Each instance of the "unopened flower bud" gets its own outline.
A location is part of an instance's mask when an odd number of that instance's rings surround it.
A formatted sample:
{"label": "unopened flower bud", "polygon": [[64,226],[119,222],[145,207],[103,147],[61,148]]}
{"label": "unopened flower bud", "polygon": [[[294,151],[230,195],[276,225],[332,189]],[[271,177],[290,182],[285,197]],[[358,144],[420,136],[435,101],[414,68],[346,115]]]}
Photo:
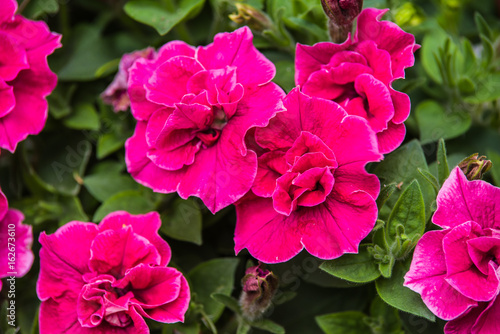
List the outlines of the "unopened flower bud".
{"label": "unopened flower bud", "polygon": [[263,31],[267,29],[271,29],[273,25],[271,20],[265,13],[250,5],[242,3],[235,3],[238,12],[229,15],[229,18],[234,22],[241,25],[245,25],[249,26],[252,30],[257,31]]}
{"label": "unopened flower bud", "polygon": [[475,153],[461,161],[458,166],[464,173],[468,180],[475,180],[482,179],[482,177],[492,166],[491,160],[486,160],[486,156],[479,156],[478,153]]}
{"label": "unopened flower bud", "polygon": [[344,42],[352,28],[352,24],[355,18],[358,16],[362,9],[363,5],[363,0],[321,0],[324,11],[329,18],[329,28],[331,37],[333,42],[338,43]]}
{"label": "unopened flower bud", "polygon": [[259,262],[259,265],[248,268],[245,275],[242,280],[242,284],[243,290],[240,297],[240,304],[244,317],[251,321],[257,319],[270,307],[272,299],[278,287],[278,278],[270,271],[263,268],[263,264]]}

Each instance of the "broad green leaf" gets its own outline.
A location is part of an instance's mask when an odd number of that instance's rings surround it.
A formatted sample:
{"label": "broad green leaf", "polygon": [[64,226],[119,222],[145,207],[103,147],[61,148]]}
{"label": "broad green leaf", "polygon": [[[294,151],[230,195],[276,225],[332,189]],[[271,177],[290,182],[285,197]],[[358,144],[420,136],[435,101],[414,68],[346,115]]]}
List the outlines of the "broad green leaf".
{"label": "broad green leaf", "polygon": [[102,172],[100,173],[87,176],[83,179],[85,188],[98,200],[102,202],[106,201],[109,198],[118,193],[128,190],[139,190],[140,187],[138,183],[132,179],[129,175],[125,175]]}
{"label": "broad green leaf", "polygon": [[204,307],[205,312],[212,321],[216,322],[223,312],[224,305],[211,298],[211,295],[216,293],[230,296],[233,289],[235,271],[238,264],[239,260],[234,258],[218,258],[200,264],[190,271],[187,277],[189,278],[192,293],[196,293],[196,302],[201,303]]}
{"label": "broad green leaf", "polygon": [[216,293],[211,295],[212,299],[213,299],[229,308],[232,311],[240,315],[241,311],[239,304],[237,300],[230,296],[218,293]]}
{"label": "broad green leaf", "polygon": [[418,171],[418,167],[423,170],[428,170],[427,162],[420,144],[417,140],[413,140],[399,148],[395,151],[386,156],[386,158],[375,167],[374,172],[381,180],[382,184],[396,183],[398,186],[393,195],[386,202],[389,207],[393,207],[401,194],[414,179],[418,181],[423,195],[426,211],[426,220],[430,217],[431,211],[431,205],[435,200],[436,194],[433,188]]}
{"label": "broad green leaf", "polygon": [[398,226],[404,227],[404,233],[407,238],[413,241],[417,241],[421,237],[425,230],[425,225],[426,221],[425,216],[425,208],[422,193],[418,181],[414,180],[405,190],[401,195],[394,207],[389,218],[386,229],[386,238],[389,244],[394,243],[398,234]]}
{"label": "broad green leaf", "polygon": [[430,171],[424,170],[423,170],[419,168],[418,170],[419,172],[425,179],[427,181],[431,184],[436,192],[436,193],[439,191],[440,187],[437,179]]}
{"label": "broad green leaf", "polygon": [[426,100],[418,105],[415,112],[420,131],[420,139],[423,145],[424,144],[436,141],[441,138],[446,139],[451,139],[459,136],[465,133],[471,126],[471,117],[466,111],[460,111],[446,112],[440,104],[433,100]]}
{"label": "broad green leaf", "polygon": [[437,160],[436,159],[437,165],[437,169],[438,181],[441,186],[448,177],[450,172],[448,163],[447,154],[444,138],[441,138],[438,143]]}
{"label": "broad green leaf", "polygon": [[376,262],[368,251],[366,246],[361,245],[358,254],[345,254],[337,259],[326,261],[320,265],[320,269],[336,277],[357,283],[365,283],[370,282],[378,278],[380,275]]}
{"label": "broad green leaf", "polygon": [[49,105],[49,112],[51,116],[57,119],[64,117],[70,114],[72,110],[71,101],[72,98],[77,89],[77,84],[68,84],[66,85],[58,85],[55,89],[47,98]]}
{"label": "broad green leaf", "polygon": [[477,104],[481,103],[494,101],[500,98],[500,73],[488,73],[483,77],[479,80],[476,81],[477,90],[475,95],[465,97],[464,100],[465,102]]}
{"label": "broad green leaf", "polygon": [[202,216],[200,208],[196,201],[192,198],[185,200],[177,198],[172,204],[167,212],[163,215],[161,231],[167,235],[173,238],[184,241],[192,242],[198,245],[202,245]]}
{"label": "broad green leaf", "polygon": [[386,303],[402,311],[426,318],[434,322],[435,317],[424,304],[419,294],[404,286],[404,276],[408,270],[411,262],[411,258],[403,262],[396,262],[391,278],[381,278],[376,281],[376,288],[379,295]]}
{"label": "broad green leaf", "polygon": [[81,203],[78,197],[72,196],[61,196],[56,203],[62,207],[62,211],[58,218],[59,218],[59,225],[62,226],[70,221],[88,221],[88,217],[84,211]]}
{"label": "broad green leaf", "polygon": [[76,106],[73,113],[69,116],[64,119],[64,123],[67,127],[79,130],[99,130],[100,124],[99,116],[96,111],[93,105],[89,103],[85,104],[81,104]]}
{"label": "broad green leaf", "polygon": [[386,303],[377,295],[370,306],[370,313],[371,317],[370,326],[374,334],[403,334],[401,327],[401,322],[398,311]]}
{"label": "broad green leaf", "polygon": [[164,35],[166,34],[179,23],[189,16],[190,13],[197,10],[203,6],[205,0],[180,0],[177,9],[170,7],[169,1],[135,0],[131,0],[125,5],[124,10],[130,17],[140,22],[150,26],[157,30],[160,35]]}
{"label": "broad green leaf", "polygon": [[44,15],[49,14],[56,14],[59,10],[59,0],[31,0],[23,11],[22,15],[29,18],[33,19],[37,19]]}
{"label": "broad green leaf", "polygon": [[346,312],[336,313],[318,316],[315,319],[318,325],[322,330],[326,334],[364,334],[371,333],[370,327],[365,323],[366,315],[360,312],[352,311],[348,311]]}
{"label": "broad green leaf", "polygon": [[120,210],[124,210],[132,214],[142,214],[150,212],[155,210],[154,203],[145,197],[143,193],[139,192],[140,191],[127,190],[114,195],[106,200],[96,211],[93,218],[93,222],[98,222],[102,220],[105,216],[112,212]]}
{"label": "broad green leaf", "polygon": [[487,157],[492,163],[492,168],[490,169],[493,180],[496,186],[500,186],[500,155],[496,152],[489,150],[487,153]]}
{"label": "broad green leaf", "polygon": [[[422,49],[420,53],[422,61],[422,64],[428,76],[437,83],[443,83],[442,72],[439,67],[439,62],[441,59],[440,52],[445,46],[447,40],[449,40],[449,37],[445,31],[437,25],[434,25],[431,33],[426,34],[422,43]],[[451,43],[448,50],[450,54],[456,55],[455,58],[458,58],[460,54],[458,49],[455,44]],[[454,67],[453,71],[457,70]]]}
{"label": "broad green leaf", "polygon": [[276,75],[274,81],[279,85],[287,92],[288,92],[295,87],[294,76],[294,62],[287,60],[283,60],[281,61],[275,62],[276,70]]}
{"label": "broad green leaf", "polygon": [[259,320],[251,322],[250,323],[251,326],[271,333],[278,334],[285,334],[285,329],[281,326],[269,319],[264,318],[264,319]]}

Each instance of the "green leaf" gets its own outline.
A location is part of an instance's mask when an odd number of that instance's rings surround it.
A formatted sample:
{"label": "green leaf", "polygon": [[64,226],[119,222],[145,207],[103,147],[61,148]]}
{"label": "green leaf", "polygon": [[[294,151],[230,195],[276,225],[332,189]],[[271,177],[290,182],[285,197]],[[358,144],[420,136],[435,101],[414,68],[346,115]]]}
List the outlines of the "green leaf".
{"label": "green leaf", "polygon": [[425,208],[422,193],[418,181],[414,180],[405,190],[401,195],[394,207],[389,218],[386,229],[386,238],[389,244],[394,243],[399,235],[398,230],[401,225],[404,229],[404,235],[409,239],[415,242],[422,236],[425,230],[425,225],[426,221],[425,216]]}
{"label": "green leaf", "polygon": [[278,334],[285,334],[285,329],[281,326],[269,319],[264,318],[264,319],[259,320],[251,322],[250,323],[251,326],[271,333]]}
{"label": "green leaf", "polygon": [[250,332],[251,328],[251,326],[246,322],[242,320],[241,320],[238,325],[237,331],[236,334],[246,334]]}
{"label": "green leaf", "polygon": [[59,119],[66,116],[70,114],[72,110],[71,104],[71,100],[73,96],[77,89],[77,84],[68,84],[66,85],[57,85],[55,89],[52,94],[47,97],[49,104],[49,111],[50,115],[56,119]]}
{"label": "green leaf", "polygon": [[98,139],[97,146],[96,155],[98,159],[102,159],[122,148],[127,138],[123,136],[117,134],[114,132],[110,132],[112,133],[108,133],[101,135]]}
{"label": "green leaf", "polygon": [[448,177],[450,172],[448,163],[447,154],[444,138],[441,138],[438,143],[437,158],[436,163],[437,161],[437,170],[439,185],[442,185]]}
{"label": "green leaf", "polygon": [[481,63],[483,68],[487,68],[490,66],[495,53],[493,45],[489,38],[488,38],[482,34],[480,36],[483,48],[481,56],[482,56],[482,63]]}
{"label": "green leaf", "polygon": [[31,0],[23,11],[22,15],[29,18],[33,19],[37,19],[44,15],[49,14],[56,14],[59,10],[59,2],[56,0]]}
{"label": "green leaf", "polygon": [[419,173],[432,185],[436,192],[436,193],[439,191],[440,187],[438,181],[434,175],[429,171],[418,168]]}
{"label": "green leaf", "polygon": [[492,163],[492,168],[490,169],[493,179],[494,182],[496,186],[500,186],[500,155],[496,152],[489,150],[487,152],[487,157]]}
{"label": "green leaf", "polygon": [[231,294],[234,284],[234,277],[236,268],[238,264],[239,260],[234,258],[218,258],[200,264],[190,271],[188,275],[192,292],[196,293],[196,301],[203,304],[205,312],[214,323],[223,313],[224,305],[211,298],[211,295],[217,293],[229,296]]}
{"label": "green leaf", "polygon": [[140,22],[150,26],[157,30],[160,35],[165,35],[175,26],[189,16],[191,12],[198,10],[204,4],[204,0],[182,0],[180,1],[177,9],[171,8],[167,1],[137,0],[131,0],[125,5],[124,10],[130,17]]}
{"label": "green leaf", "polygon": [[218,293],[211,294],[211,298],[224,305],[230,309],[232,311],[238,314],[241,314],[241,310],[238,301],[230,296]]}
{"label": "green leaf", "polygon": [[475,12],[474,19],[480,35],[481,34],[488,38],[488,39],[493,40],[493,34],[491,29],[483,17],[479,12]]}
{"label": "green leaf", "polygon": [[354,311],[346,311],[348,312],[334,313],[315,317],[316,322],[325,334],[364,334],[371,333],[371,329],[365,322],[366,315],[360,312]]}
{"label": "green leaf", "polygon": [[370,327],[372,327],[373,333],[387,334],[392,333],[403,333],[401,330],[401,321],[397,309],[391,307],[386,303],[379,297],[377,295],[373,301],[370,306],[370,312],[372,319],[370,323]]}
{"label": "green leaf", "polygon": [[500,73],[489,73],[476,82],[477,90],[475,95],[465,97],[464,100],[465,102],[477,104],[494,101],[500,98]]}
{"label": "green leaf", "polygon": [[401,194],[414,179],[418,181],[423,195],[426,211],[426,219],[428,219],[432,211],[431,206],[435,199],[436,194],[433,188],[418,171],[418,168],[425,170],[429,170],[427,164],[421,145],[418,141],[413,140],[399,148],[395,151],[386,156],[386,158],[375,167],[374,172],[381,180],[381,184],[389,184],[394,182],[399,186],[391,197],[386,202],[389,207],[393,207]]}
{"label": "green leaf", "polygon": [[380,274],[374,259],[368,251],[366,246],[361,245],[358,254],[346,254],[336,259],[323,262],[320,266],[320,269],[336,277],[357,283],[365,283],[370,282],[378,278]]}
{"label": "green leaf", "polygon": [[63,196],[55,203],[59,205],[62,209],[62,211],[58,217],[59,219],[59,226],[62,226],[70,221],[88,221],[88,217],[84,211],[81,203],[79,198],[74,196]]}
{"label": "green leaf", "polygon": [[287,92],[295,87],[294,74],[294,62],[287,60],[283,60],[281,61],[275,62],[276,70],[276,75],[273,81],[280,86]]}
{"label": "green leaf", "polygon": [[162,232],[171,237],[179,240],[191,242],[201,246],[202,242],[202,216],[200,208],[196,201],[192,198],[185,199],[177,198],[170,207],[170,208],[163,216],[161,230]]}
{"label": "green leaf", "polygon": [[378,209],[380,210],[385,203],[391,196],[394,192],[398,186],[394,183],[392,183],[387,185],[382,185],[380,193],[376,201]]}
{"label": "green leaf", "polygon": [[415,112],[419,127],[420,133],[420,139],[423,145],[424,144],[436,141],[441,138],[446,139],[451,139],[459,136],[465,133],[471,126],[471,118],[468,113],[461,111],[446,112],[439,103],[433,100],[426,100],[418,105]]}
{"label": "green leaf", "polygon": [[404,286],[404,276],[408,270],[411,262],[411,258],[404,262],[396,262],[394,267],[392,276],[389,278],[381,278],[376,281],[376,288],[379,295],[386,303],[402,311],[423,317],[432,321],[435,321],[435,317],[424,304],[419,294]]}
{"label": "green leaf", "polygon": [[93,222],[99,222],[103,218],[110,213],[115,211],[122,210],[126,211],[132,214],[142,214],[150,212],[155,209],[154,203],[146,198],[140,191],[127,190],[114,195],[106,200],[96,211],[93,218]]}
{"label": "green leaf", "polygon": [[440,61],[444,60],[439,51],[444,51],[447,42],[448,44],[448,51],[445,56],[450,54],[457,58],[459,57],[460,53],[455,44],[450,41],[447,33],[437,25],[435,25],[431,33],[426,34],[423,40],[421,54],[420,52],[423,67],[430,78],[437,83],[442,83],[448,78],[444,78],[443,71],[445,69],[440,69]]}
{"label": "green leaf", "polygon": [[101,202],[105,201],[114,195],[121,192],[129,190],[139,190],[140,188],[139,184],[135,181],[128,175],[115,174],[111,173],[107,173],[103,173],[93,174],[88,176],[83,179],[84,185],[91,195]]}
{"label": "green leaf", "polygon": [[64,123],[67,127],[79,130],[99,130],[100,126],[100,122],[99,117],[93,105],[89,103],[85,104],[81,104],[76,106],[74,112],[69,116],[64,119]]}
{"label": "green leaf", "polygon": [[382,276],[386,278],[390,278],[392,275],[393,268],[395,263],[395,260],[394,256],[392,256],[388,255],[389,259],[389,261],[387,262],[383,262],[379,263],[378,268]]}

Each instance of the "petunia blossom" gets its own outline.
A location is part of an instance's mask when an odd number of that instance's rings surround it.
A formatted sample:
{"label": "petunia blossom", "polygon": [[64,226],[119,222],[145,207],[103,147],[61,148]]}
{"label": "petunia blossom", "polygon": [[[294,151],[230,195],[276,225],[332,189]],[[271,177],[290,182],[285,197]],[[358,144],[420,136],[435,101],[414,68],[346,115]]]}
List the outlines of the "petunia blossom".
{"label": "petunia blossom", "polygon": [[418,48],[413,35],[405,32],[392,22],[379,20],[387,10],[368,8],[362,11],[357,20],[357,27],[354,35],[341,44],[323,42],[310,46],[298,44],[296,54],[296,66],[295,81],[306,94],[332,100],[344,107],[348,114],[361,116],[366,119],[377,135],[380,152],[384,154],[395,150],[403,141],[406,131],[403,122],[408,118],[410,111],[410,101],[408,96],[391,88],[393,81],[404,77],[404,69],[414,65],[414,53]]}
{"label": "petunia blossom", "polygon": [[120,61],[118,71],[111,83],[101,95],[104,102],[112,105],[115,112],[128,110],[130,104],[130,100],[127,92],[128,84],[128,71],[133,64],[137,59],[144,58],[148,60],[152,60],[156,57],[156,53],[154,49],[150,47],[148,48],[124,54]]}
{"label": "petunia blossom", "polygon": [[150,332],[143,317],[166,323],[172,323],[183,321],[190,302],[190,290],[185,277],[176,269],[167,266],[171,257],[170,247],[157,233],[161,223],[159,214],[155,212],[142,215],[132,215],[122,210],[110,214],[103,219],[99,225],[76,221],[69,222],[60,228],[52,235],[41,234],[39,240],[42,246],[40,253],[40,272],[37,284],[37,294],[42,302],[39,315],[40,333],[54,334],[63,333],[86,334],[113,333],[146,334]]}
{"label": "petunia blossom", "polygon": [[375,202],[379,192],[379,182],[377,177],[364,171],[366,163],[382,159],[378,149],[375,134],[366,121],[359,116],[349,116],[338,104],[324,99],[306,96],[296,88],[284,100],[286,111],[275,116],[267,127],[256,129],[255,137],[258,144],[270,151],[259,157],[258,173],[251,193],[236,203],[237,219],[234,241],[236,253],[245,248],[256,258],[263,262],[270,263],[284,262],[295,256],[304,248],[313,255],[322,259],[334,259],[345,253],[357,253],[359,242],[373,229],[378,212]]}
{"label": "petunia blossom", "polygon": [[0,147],[14,152],[19,142],[25,139],[31,134],[38,134],[44,127],[48,114],[48,108],[46,96],[50,94],[57,84],[57,77],[48,67],[47,58],[55,49],[61,46],[60,42],[61,36],[51,32],[44,22],[36,22],[15,14],[18,3],[14,0],[0,0],[0,7],[0,66]]}
{"label": "petunia blossom", "polygon": [[168,193],[177,191],[183,199],[193,195],[201,198],[210,211],[214,213],[233,203],[250,190],[257,171],[257,155],[247,148],[243,139],[250,128],[266,126],[270,118],[283,109],[282,99],[285,93],[275,84],[269,81],[275,76],[275,66],[253,46],[251,32],[246,26],[231,33],[223,33],[216,35],[213,43],[205,47],[194,48],[180,41],[169,42],[160,49],[155,60],[138,59],[129,71],[129,91],[132,113],[138,122],[134,135],[126,143],[126,160],[128,171],[135,180],[157,192]]}
{"label": "petunia blossom", "polygon": [[489,334],[498,333],[500,329],[500,298],[497,298],[500,291],[500,282],[498,272],[498,265],[500,258],[500,188],[495,187],[482,180],[469,181],[457,166],[445,182],[437,197],[437,209],[431,221],[444,229],[426,232],[416,246],[411,267],[405,277],[405,286],[421,294],[423,301],[435,315],[445,320],[450,320],[445,327],[445,334]]}
{"label": "petunia blossom", "polygon": [[[4,194],[0,189],[0,278],[11,277],[21,277],[27,274],[31,268],[34,260],[34,256],[31,248],[33,241],[32,226],[23,224],[24,216],[20,211],[8,208],[8,201]],[[2,283],[0,280],[0,291],[2,287]]]}

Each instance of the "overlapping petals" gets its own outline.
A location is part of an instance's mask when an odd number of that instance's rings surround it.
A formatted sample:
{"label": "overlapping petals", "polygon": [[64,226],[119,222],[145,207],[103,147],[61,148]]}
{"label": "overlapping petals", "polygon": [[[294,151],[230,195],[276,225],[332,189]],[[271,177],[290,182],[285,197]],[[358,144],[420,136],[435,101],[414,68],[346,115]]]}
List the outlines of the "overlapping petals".
{"label": "overlapping petals", "polygon": [[364,168],[367,162],[380,160],[375,134],[364,119],[356,116],[350,116],[336,103],[322,99],[308,96],[295,89],[285,98],[286,111],[273,118],[267,127],[257,129],[255,133],[256,143],[270,151],[259,157],[258,173],[252,192],[236,203],[237,221],[235,235],[236,253],[245,247],[256,258],[264,262],[273,263],[286,261],[296,255],[305,247],[309,253],[323,259],[333,259],[345,253],[357,253],[359,243],[373,228],[377,215],[375,200],[379,191],[379,182],[376,176],[368,174]]}
{"label": "overlapping petals", "polygon": [[[9,277],[22,277],[30,270],[34,260],[34,256],[31,248],[33,241],[32,226],[23,224],[24,216],[20,211],[13,209],[9,209],[7,199],[0,189],[0,255],[2,260],[0,262],[0,278]],[[0,280],[0,289],[3,286]]]}
{"label": "overlapping petals", "polygon": [[284,92],[270,80],[275,76],[275,66],[252,45],[252,34],[246,26],[233,32],[218,34],[210,45],[196,49],[182,42],[176,41],[168,43],[159,50],[155,60],[138,59],[130,69],[129,85],[132,113],[138,121],[135,133],[126,143],[126,159],[128,170],[136,180],[158,192],[168,193],[177,191],[183,199],[193,195],[200,198],[213,213],[233,203],[250,190],[257,171],[257,157],[254,151],[248,150],[243,139],[250,128],[266,126],[270,118],[283,109],[282,100]]}
{"label": "overlapping petals", "polygon": [[335,101],[345,108],[348,114],[361,116],[366,119],[377,135],[380,152],[385,154],[394,150],[402,143],[406,131],[403,123],[408,117],[410,110],[410,101],[407,95],[394,90],[391,85],[394,80],[404,77],[404,69],[414,65],[414,51],[419,47],[415,43],[414,36],[401,30],[398,26],[391,22],[379,20],[386,11],[367,7],[358,17],[356,32],[352,39],[348,38],[343,44],[336,44],[327,42],[319,43],[313,46],[298,44],[296,55],[296,84],[301,86],[304,93],[315,96]]}
{"label": "overlapping petals", "polygon": [[497,272],[500,255],[500,213],[496,204],[500,202],[500,189],[480,180],[468,181],[462,171],[457,167],[452,172],[440,191],[437,200],[438,208],[433,217],[433,223],[446,229],[427,232],[421,239],[416,247],[411,267],[405,278],[405,285],[421,294],[424,302],[434,314],[445,320],[451,320],[445,327],[445,333],[476,334],[497,333],[499,328],[500,302],[497,297],[500,290],[500,280]]}
{"label": "overlapping petals", "polygon": [[14,152],[18,143],[31,134],[38,134],[44,127],[47,117],[48,108],[46,98],[56,86],[57,77],[49,68],[47,62],[47,56],[60,46],[60,35],[51,32],[45,23],[28,20],[20,15],[15,15],[18,3],[14,0],[3,0],[0,9],[0,64],[0,147]]}
{"label": "overlapping petals", "polygon": [[167,266],[171,256],[170,247],[157,233],[161,223],[157,213],[133,216],[125,212],[116,212],[106,216],[98,226],[92,223],[70,222],[51,235],[41,234],[40,239],[42,246],[40,253],[41,268],[36,292],[42,301],[40,312],[40,333],[150,333],[143,317],[166,323],[182,322],[189,304],[190,292],[186,279],[178,270]]}

